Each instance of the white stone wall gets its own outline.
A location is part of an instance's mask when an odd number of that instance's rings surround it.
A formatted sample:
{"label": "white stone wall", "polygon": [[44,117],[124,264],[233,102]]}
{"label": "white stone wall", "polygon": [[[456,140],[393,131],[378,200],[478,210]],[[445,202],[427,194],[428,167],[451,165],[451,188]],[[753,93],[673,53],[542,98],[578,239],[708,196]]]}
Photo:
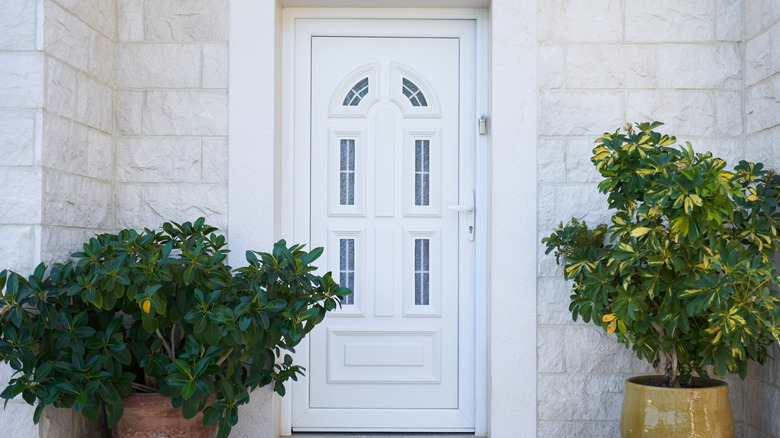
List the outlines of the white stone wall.
{"label": "white stone wall", "polygon": [[[744,8],[744,35],[746,148],[749,156],[755,151],[764,155],[767,164],[776,169],[780,166],[780,94],[780,2],[772,0],[745,1]],[[745,390],[746,438],[780,438],[780,417],[777,413],[780,400],[780,349],[775,345],[770,353],[775,359],[767,362],[763,367],[753,364],[749,367],[749,377]]]}
{"label": "white stone wall", "polygon": [[227,225],[227,77],[228,0],[180,1],[117,0],[117,16],[118,54],[116,58],[116,155],[115,194],[117,227],[154,227],[170,220],[182,222],[206,216],[207,222],[224,230]]}
{"label": "white stone wall", "polygon": [[[41,124],[44,101],[44,55],[39,33],[42,24],[39,20],[38,2],[34,0],[3,1],[0,20],[0,269],[11,269],[24,274],[31,272],[40,258],[40,238],[42,183],[42,170],[38,152],[42,138]],[[0,410],[0,430],[13,430],[19,437],[38,437],[37,428],[32,421],[34,409],[19,398],[9,402],[5,409]],[[3,364],[0,368],[0,387],[4,388],[11,376],[11,369]]]}
{"label": "white stone wall", "polygon": [[114,125],[113,121],[116,44],[116,0],[44,0],[36,3],[43,7],[43,22],[42,31],[45,75],[40,162],[42,168],[41,239],[41,259],[48,263],[60,261],[79,248],[79,244],[93,234],[114,228],[113,188],[114,168]]}
{"label": "white stone wall", "polygon": [[[770,151],[752,149],[746,154],[744,148],[741,0],[654,1],[548,0],[538,3],[538,42],[539,130],[538,153],[539,194],[538,215],[539,239],[549,234],[554,226],[575,216],[593,225],[608,221],[606,198],[597,191],[598,175],[590,161],[594,140],[606,131],[613,132],[627,122],[663,121],[662,131],[676,135],[680,141],[689,140],[697,151],[711,150],[734,164],[743,156],[762,161]],[[544,256],[544,247],[539,243],[538,294],[538,436],[617,436],[625,377],[656,371],[593,324],[573,321],[568,310],[570,284],[565,282],[552,254]],[[736,430],[741,437],[744,416],[742,383],[729,377]]]}

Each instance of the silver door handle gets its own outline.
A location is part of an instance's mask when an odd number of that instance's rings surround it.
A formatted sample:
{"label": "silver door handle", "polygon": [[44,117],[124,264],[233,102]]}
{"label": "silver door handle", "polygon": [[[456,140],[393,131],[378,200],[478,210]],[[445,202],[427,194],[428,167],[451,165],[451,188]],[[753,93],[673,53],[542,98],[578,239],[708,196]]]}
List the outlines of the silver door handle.
{"label": "silver door handle", "polygon": [[468,241],[473,241],[474,239],[475,216],[474,212],[475,208],[475,191],[472,191],[472,204],[461,204],[451,205],[447,207],[448,210],[458,212],[470,212],[466,221]]}

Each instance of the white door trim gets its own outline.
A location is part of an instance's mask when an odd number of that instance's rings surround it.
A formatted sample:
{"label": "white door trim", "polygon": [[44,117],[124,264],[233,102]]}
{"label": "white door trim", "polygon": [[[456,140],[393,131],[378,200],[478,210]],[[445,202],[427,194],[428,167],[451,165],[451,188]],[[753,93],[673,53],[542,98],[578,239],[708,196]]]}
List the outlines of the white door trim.
{"label": "white door trim", "polygon": [[[461,123],[476,123],[478,115],[487,113],[487,15],[485,10],[457,9],[308,9],[288,8],[283,11],[282,22],[283,41],[282,78],[289,78],[282,82],[282,209],[281,232],[295,242],[308,242],[309,218],[309,158],[305,148],[296,148],[296,140],[308,142],[310,122],[308,108],[294,107],[296,66],[310,54],[295,52],[296,31],[319,35],[345,35],[344,28],[316,25],[317,20],[306,20],[306,25],[301,25],[303,19],[373,19],[371,23],[354,21],[350,27],[356,35],[370,35],[372,31],[380,32],[380,36],[448,36],[419,26],[417,30],[393,29],[387,25],[377,26],[380,20],[403,19],[469,19],[476,27],[475,57],[476,61],[476,113],[470,117],[465,115]],[[474,361],[475,379],[466,385],[474,390],[474,422],[476,435],[485,435],[487,431],[487,307],[488,237],[487,136],[476,135],[475,166],[476,211],[475,226],[476,263],[475,270],[475,295],[473,299],[473,327],[464,327],[474,339]],[[290,435],[292,426],[292,399],[286,396],[282,401],[282,435]],[[297,354],[304,357],[308,355],[307,346],[302,342]],[[307,96],[311,90],[300,90]],[[295,126],[296,119],[301,126]]]}

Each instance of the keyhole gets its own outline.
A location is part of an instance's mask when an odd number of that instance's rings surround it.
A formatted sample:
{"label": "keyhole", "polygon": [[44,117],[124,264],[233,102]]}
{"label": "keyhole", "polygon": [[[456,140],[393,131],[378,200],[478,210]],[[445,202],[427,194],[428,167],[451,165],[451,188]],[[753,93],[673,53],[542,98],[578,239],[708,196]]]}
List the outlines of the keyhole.
{"label": "keyhole", "polygon": [[472,234],[473,232],[473,226],[469,226],[469,234]]}

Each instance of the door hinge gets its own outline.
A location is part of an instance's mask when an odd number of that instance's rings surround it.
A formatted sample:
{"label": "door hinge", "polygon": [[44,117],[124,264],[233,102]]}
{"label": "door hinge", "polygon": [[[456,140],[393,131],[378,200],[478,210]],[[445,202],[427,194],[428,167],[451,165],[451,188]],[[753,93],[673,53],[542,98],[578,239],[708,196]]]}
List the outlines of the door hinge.
{"label": "door hinge", "polygon": [[479,117],[478,121],[479,129],[479,134],[482,135],[486,135],[487,131],[487,118],[485,114],[483,114]]}

